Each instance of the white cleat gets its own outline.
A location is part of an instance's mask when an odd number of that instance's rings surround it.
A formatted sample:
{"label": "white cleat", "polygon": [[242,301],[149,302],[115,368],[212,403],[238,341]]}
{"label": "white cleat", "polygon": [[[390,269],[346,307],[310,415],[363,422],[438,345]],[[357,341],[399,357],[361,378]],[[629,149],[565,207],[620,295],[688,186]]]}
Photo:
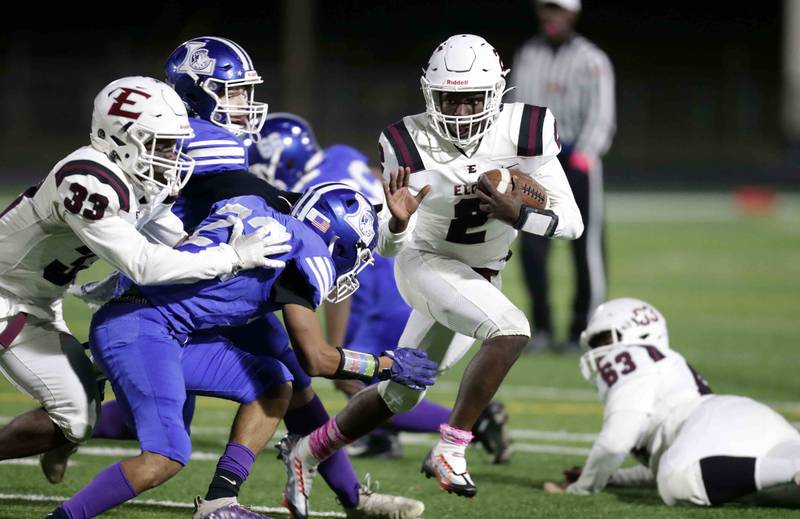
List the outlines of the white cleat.
{"label": "white cleat", "polygon": [[195,508],[191,519],[272,519],[267,516],[258,514],[247,508],[241,505],[236,497],[221,498],[210,500],[206,500],[198,496],[194,502]]}
{"label": "white cleat", "polygon": [[61,483],[64,477],[65,472],[67,468],[70,456],[76,452],[78,448],[77,444],[71,443],[52,449],[42,454],[39,459],[40,466],[46,478],[50,483],[55,484]]}
{"label": "white cleat", "polygon": [[283,504],[289,511],[292,519],[307,519],[309,515],[309,501],[313,480],[316,474],[316,467],[308,467],[297,454],[297,445],[302,438],[298,435],[288,434],[278,443],[279,454],[278,458],[283,460],[286,469],[287,479],[284,491],[284,500]]}
{"label": "white cleat", "polygon": [[468,472],[463,448],[457,449],[442,447],[440,441],[429,453],[423,462],[421,471],[428,478],[435,477],[439,482],[441,488],[449,493],[453,493],[466,497],[474,497],[477,493],[477,489]]}
{"label": "white cleat", "polygon": [[425,509],[424,502],[404,497],[377,493],[379,486],[378,482],[372,482],[369,474],[367,474],[359,489],[359,504],[353,508],[344,508],[347,519],[416,519],[422,515]]}

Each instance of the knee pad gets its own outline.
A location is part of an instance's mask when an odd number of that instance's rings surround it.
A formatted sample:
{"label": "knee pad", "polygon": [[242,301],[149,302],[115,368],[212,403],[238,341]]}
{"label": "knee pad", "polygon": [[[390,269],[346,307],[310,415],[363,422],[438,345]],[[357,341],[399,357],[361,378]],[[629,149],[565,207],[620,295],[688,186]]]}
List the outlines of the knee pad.
{"label": "knee pad", "polygon": [[525,313],[516,307],[513,307],[499,313],[500,317],[494,320],[488,320],[482,323],[477,335],[478,339],[483,335],[483,340],[490,339],[499,336],[521,335],[530,338],[531,334],[530,330],[530,326]]}
{"label": "knee pad", "polygon": [[47,405],[45,409],[51,419],[62,432],[67,439],[74,443],[80,444],[90,439],[99,414],[100,402],[95,393],[90,395],[84,395],[82,399],[75,398],[65,406],[56,407]]}
{"label": "knee pad", "polygon": [[66,423],[62,423],[58,421],[54,421],[66,438],[73,443],[80,444],[84,443],[92,437],[93,425],[83,421],[71,421]]}
{"label": "knee pad", "polygon": [[173,427],[163,431],[165,434],[161,436],[150,435],[150,437],[144,439],[140,439],[140,446],[142,451],[146,451],[161,455],[179,463],[184,466],[188,464],[192,451],[191,441],[189,435],[183,427]]}
{"label": "knee pad", "polygon": [[415,390],[396,382],[395,381],[383,381],[378,384],[378,392],[390,410],[395,414],[410,411],[424,398],[427,390]]}

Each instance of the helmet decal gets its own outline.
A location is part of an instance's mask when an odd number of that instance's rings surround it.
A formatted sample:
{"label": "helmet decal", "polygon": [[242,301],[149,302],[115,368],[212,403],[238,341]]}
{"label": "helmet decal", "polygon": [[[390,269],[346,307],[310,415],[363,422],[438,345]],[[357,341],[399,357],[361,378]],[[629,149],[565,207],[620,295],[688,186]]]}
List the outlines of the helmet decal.
{"label": "helmet decal", "polygon": [[208,51],[205,47],[206,42],[195,42],[191,41],[186,43],[186,56],[184,60],[178,67],[178,71],[183,72],[193,72],[202,75],[212,75],[216,62],[216,60],[210,57]]}

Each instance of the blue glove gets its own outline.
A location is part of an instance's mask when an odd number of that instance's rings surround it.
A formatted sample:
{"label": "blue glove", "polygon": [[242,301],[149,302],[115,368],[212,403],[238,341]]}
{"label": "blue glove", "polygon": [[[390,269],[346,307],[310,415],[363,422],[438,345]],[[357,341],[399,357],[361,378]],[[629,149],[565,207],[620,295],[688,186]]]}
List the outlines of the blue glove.
{"label": "blue glove", "polygon": [[387,356],[393,359],[393,363],[391,367],[380,374],[381,379],[389,379],[403,385],[415,390],[424,390],[426,387],[434,384],[437,371],[437,363],[427,358],[427,354],[421,350],[406,348],[397,348],[396,350],[383,352],[383,355]]}

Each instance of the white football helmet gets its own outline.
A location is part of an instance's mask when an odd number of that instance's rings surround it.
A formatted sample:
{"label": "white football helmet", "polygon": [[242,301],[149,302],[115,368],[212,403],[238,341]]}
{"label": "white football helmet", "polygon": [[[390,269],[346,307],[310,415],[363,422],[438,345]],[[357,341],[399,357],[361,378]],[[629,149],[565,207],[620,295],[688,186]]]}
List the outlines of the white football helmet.
{"label": "white football helmet", "polygon": [[[466,147],[478,141],[486,132],[500,113],[502,97],[507,91],[505,77],[509,70],[504,68],[498,53],[483,37],[467,34],[459,34],[449,38],[435,49],[421,79],[421,83],[426,105],[426,111],[436,131],[445,139],[460,147]],[[479,92],[484,94],[484,106],[482,112],[471,115],[461,116],[443,114],[441,107],[441,96],[443,92]]]}
{"label": "white football helmet", "polygon": [[93,148],[108,155],[143,193],[148,200],[176,195],[189,179],[194,167],[194,160],[182,152],[183,141],[194,137],[184,104],[175,91],[165,83],[149,77],[135,76],[122,78],[112,82],[101,90],[95,98],[90,139]]}
{"label": "white football helmet", "polygon": [[632,298],[619,298],[602,303],[593,313],[585,330],[581,333],[580,344],[586,351],[579,361],[583,377],[592,382],[598,370],[597,361],[612,348],[622,345],[639,345],[652,346],[664,352],[670,350],[665,317],[654,307],[644,301]]}

